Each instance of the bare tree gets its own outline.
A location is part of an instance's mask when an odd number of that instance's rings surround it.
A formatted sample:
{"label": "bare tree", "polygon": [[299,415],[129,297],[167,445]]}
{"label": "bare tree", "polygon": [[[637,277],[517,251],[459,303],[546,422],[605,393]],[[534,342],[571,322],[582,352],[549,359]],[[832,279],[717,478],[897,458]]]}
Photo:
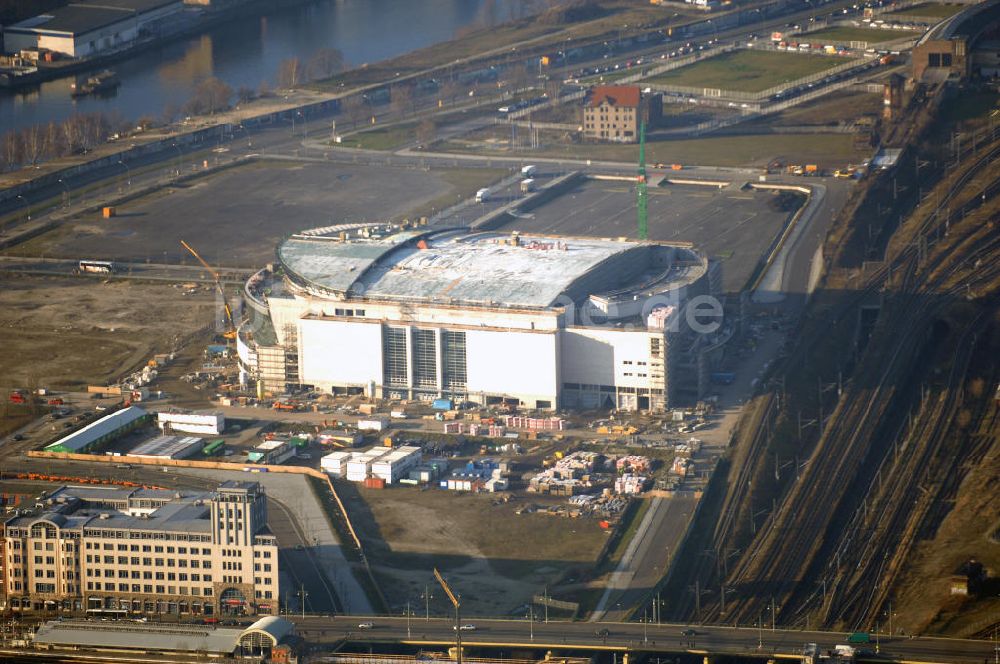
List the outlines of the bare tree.
{"label": "bare tree", "polygon": [[74,154],[81,149],[83,142],[83,129],[80,122],[79,116],[74,115],[67,118],[62,122],[61,126],[67,154]]}
{"label": "bare tree", "polygon": [[247,86],[240,86],[236,93],[238,104],[243,105],[248,103],[254,99],[256,95],[255,91],[251,88]]}
{"label": "bare tree", "polygon": [[408,111],[412,111],[415,103],[415,99],[414,90],[412,84],[404,83],[392,87],[391,98],[391,103],[394,111],[404,117]]}
{"label": "bare tree", "polygon": [[530,77],[526,66],[521,62],[510,67],[507,74],[509,83],[513,91],[517,92],[527,87],[530,80]]}
{"label": "bare tree", "polygon": [[562,88],[562,85],[559,80],[554,79],[550,79],[545,82],[544,90],[549,99],[554,100],[558,99],[560,93]]}
{"label": "bare tree", "polygon": [[311,80],[318,80],[327,79],[342,71],[345,67],[345,61],[342,52],[334,48],[322,48],[313,55],[307,67],[308,75]]}
{"label": "bare tree", "polygon": [[14,130],[4,133],[0,154],[2,155],[5,170],[13,170],[20,165],[22,158],[21,143],[19,134]]}
{"label": "bare tree", "polygon": [[21,136],[22,152],[24,160],[30,165],[35,165],[44,154],[46,150],[45,140],[46,136],[41,126],[34,124],[21,129]]}
{"label": "bare tree", "polygon": [[258,87],[258,96],[261,98],[268,98],[274,95],[269,82],[263,79]]}
{"label": "bare tree", "polygon": [[196,88],[192,97],[184,107],[189,114],[207,114],[212,115],[216,112],[226,109],[233,94],[232,88],[218,78],[211,77],[202,81]]}
{"label": "bare tree", "polygon": [[180,107],[176,104],[172,103],[168,103],[164,108],[162,120],[164,124],[168,125],[173,123],[180,113]]}
{"label": "bare tree", "polygon": [[342,107],[346,117],[352,121],[352,127],[356,128],[358,124],[367,114],[367,109],[364,100],[360,94],[355,94],[343,99]]}
{"label": "bare tree", "polygon": [[447,99],[449,104],[454,104],[460,90],[460,86],[456,80],[452,79],[444,80],[440,87],[440,92],[443,99]]}
{"label": "bare tree", "polygon": [[45,129],[46,137],[46,152],[44,156],[49,159],[60,157],[65,154],[65,148],[63,144],[63,136],[58,125],[54,122],[49,122]]}
{"label": "bare tree", "polygon": [[302,64],[298,57],[293,57],[284,60],[279,64],[278,79],[278,87],[285,89],[295,89],[300,83],[303,77]]}
{"label": "bare tree", "polygon": [[437,133],[437,127],[435,123],[432,119],[428,118],[419,123],[416,129],[416,137],[420,144],[426,146],[432,143],[436,139]]}

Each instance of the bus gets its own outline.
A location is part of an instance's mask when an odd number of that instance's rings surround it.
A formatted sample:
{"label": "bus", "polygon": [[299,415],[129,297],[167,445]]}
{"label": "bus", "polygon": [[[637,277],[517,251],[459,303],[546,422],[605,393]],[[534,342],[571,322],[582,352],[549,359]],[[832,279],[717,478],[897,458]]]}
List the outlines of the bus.
{"label": "bus", "polygon": [[111,261],[87,260],[79,260],[78,268],[80,272],[110,274],[117,272],[117,266]]}

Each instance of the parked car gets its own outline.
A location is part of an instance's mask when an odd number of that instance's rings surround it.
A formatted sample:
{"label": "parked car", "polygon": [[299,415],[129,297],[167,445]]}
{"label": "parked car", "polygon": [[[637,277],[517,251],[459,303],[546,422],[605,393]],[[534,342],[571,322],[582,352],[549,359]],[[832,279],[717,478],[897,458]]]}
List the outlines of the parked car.
{"label": "parked car", "polygon": [[359,624],[358,625],[358,629],[373,629],[375,626],[373,622],[371,621],[366,621],[368,622],[363,622]]}

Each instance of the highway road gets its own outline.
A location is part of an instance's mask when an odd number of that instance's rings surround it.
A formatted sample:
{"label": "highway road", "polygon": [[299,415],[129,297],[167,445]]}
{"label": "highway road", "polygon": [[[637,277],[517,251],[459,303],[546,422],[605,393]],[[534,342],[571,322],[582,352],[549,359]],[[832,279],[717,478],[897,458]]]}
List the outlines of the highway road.
{"label": "highway road", "polygon": [[[686,652],[739,655],[764,658],[799,655],[806,643],[816,643],[824,653],[839,644],[845,644],[847,635],[843,633],[723,627],[668,624],[555,622],[466,619],[462,624],[475,624],[476,630],[463,632],[463,643],[470,647],[536,647],[541,649],[611,650],[670,654]],[[345,639],[353,643],[409,643],[415,645],[449,645],[454,641],[454,622],[446,619],[400,618],[374,617],[372,629],[358,629],[360,624],[369,620],[356,617],[308,617],[295,619],[299,633],[312,643],[334,643]],[[879,650],[876,661],[930,662],[956,664],[977,664],[995,657],[993,642],[955,639],[893,637],[879,636],[878,643],[872,642],[857,649]],[[693,630],[694,634],[684,635],[687,630]]]}
{"label": "highway road", "polygon": [[[117,262],[114,277],[177,282],[194,282],[212,284],[215,280],[210,273],[201,266],[154,263],[137,263]],[[78,261],[74,259],[31,257],[0,255],[0,271],[6,271],[44,275],[61,275],[70,276],[79,274]],[[223,282],[243,284],[253,271],[252,269],[216,268]],[[109,275],[95,273],[85,273],[81,276],[105,278]]]}

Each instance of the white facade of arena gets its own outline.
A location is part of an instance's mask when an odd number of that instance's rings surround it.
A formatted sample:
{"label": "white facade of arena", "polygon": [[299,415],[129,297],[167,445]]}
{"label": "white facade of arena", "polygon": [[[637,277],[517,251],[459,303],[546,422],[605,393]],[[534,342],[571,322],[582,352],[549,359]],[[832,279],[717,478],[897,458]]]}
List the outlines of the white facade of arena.
{"label": "white facade of arena", "polygon": [[719,333],[700,339],[682,324],[675,329],[656,324],[649,315],[655,308],[672,307],[668,323],[683,320],[684,308],[693,296],[709,294],[717,272],[689,245],[586,238],[554,238],[452,230],[424,231],[347,226],[305,232],[287,239],[278,249],[281,275],[262,271],[250,279],[244,293],[254,315],[241,327],[237,348],[247,380],[259,380],[266,390],[283,391],[288,384],[308,384],[325,391],[366,394],[378,398],[432,399],[441,396],[487,404],[509,401],[530,408],[591,407],[661,410],[677,400],[685,352],[718,342]]}

